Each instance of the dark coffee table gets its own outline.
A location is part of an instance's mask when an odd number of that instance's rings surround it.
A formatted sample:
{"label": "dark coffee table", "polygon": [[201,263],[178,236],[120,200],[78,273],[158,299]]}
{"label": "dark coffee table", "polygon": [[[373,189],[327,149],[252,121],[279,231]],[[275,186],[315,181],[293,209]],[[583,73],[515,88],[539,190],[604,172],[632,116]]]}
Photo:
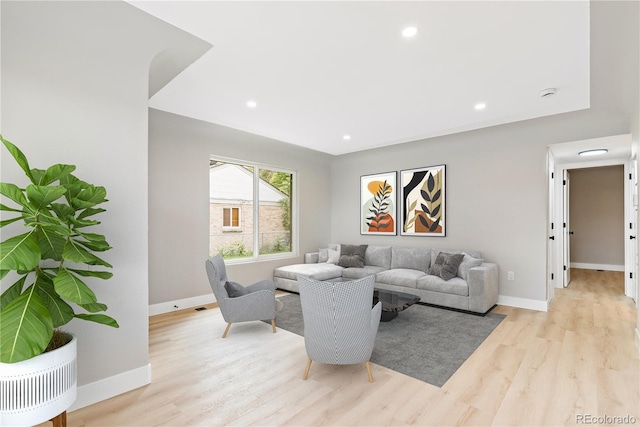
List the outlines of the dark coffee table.
{"label": "dark coffee table", "polygon": [[420,297],[412,294],[388,290],[378,289],[374,289],[373,300],[373,305],[377,304],[378,301],[382,302],[381,322],[387,322],[397,317],[399,311],[403,311],[416,303],[420,301]]}

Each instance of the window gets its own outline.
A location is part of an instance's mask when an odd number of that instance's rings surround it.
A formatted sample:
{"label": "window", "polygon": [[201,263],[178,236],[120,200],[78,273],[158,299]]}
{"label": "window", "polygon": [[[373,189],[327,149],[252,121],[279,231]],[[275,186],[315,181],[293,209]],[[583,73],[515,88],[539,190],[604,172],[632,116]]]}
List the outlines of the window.
{"label": "window", "polygon": [[224,207],[223,210],[223,219],[222,217],[223,225],[222,223],[223,229],[228,228],[240,228],[240,208],[234,207]]}
{"label": "window", "polygon": [[296,214],[294,195],[295,191],[295,172],[278,168],[244,162],[212,157],[210,161],[209,186],[210,232],[210,256],[221,254],[225,260],[238,259],[253,259],[283,255],[290,255],[296,252],[297,244],[295,233]]}

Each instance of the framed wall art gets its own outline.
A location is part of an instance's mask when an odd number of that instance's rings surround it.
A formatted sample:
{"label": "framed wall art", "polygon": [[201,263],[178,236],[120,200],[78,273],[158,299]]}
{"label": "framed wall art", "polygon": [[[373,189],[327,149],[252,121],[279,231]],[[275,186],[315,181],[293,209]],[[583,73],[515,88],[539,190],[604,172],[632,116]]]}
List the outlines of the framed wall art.
{"label": "framed wall art", "polygon": [[401,201],[401,235],[426,236],[445,236],[446,231],[445,210],[445,165],[420,168],[400,171]]}
{"label": "framed wall art", "polygon": [[397,196],[396,185],[397,172],[387,172],[378,174],[361,176],[361,234],[382,235],[396,235],[396,200]]}

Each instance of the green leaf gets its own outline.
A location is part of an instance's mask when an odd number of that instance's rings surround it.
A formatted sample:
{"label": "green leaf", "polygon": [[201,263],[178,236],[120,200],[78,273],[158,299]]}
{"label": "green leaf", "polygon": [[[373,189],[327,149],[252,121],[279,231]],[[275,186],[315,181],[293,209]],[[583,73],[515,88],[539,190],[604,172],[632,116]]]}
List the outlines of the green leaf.
{"label": "green leaf", "polygon": [[68,222],[70,217],[73,217],[75,214],[75,210],[69,206],[65,204],[56,203],[52,203],[51,206],[52,210],[54,211],[58,218],[65,222]]}
{"label": "green leaf", "polygon": [[0,311],[4,309],[7,305],[21,294],[27,277],[26,274],[19,279],[12,285],[4,291],[0,297]]}
{"label": "green leaf", "polygon": [[88,251],[73,241],[68,241],[68,242],[63,253],[63,258],[66,260],[78,263],[83,263],[91,265],[102,265],[108,267],[112,267],[112,265],[105,261],[92,254]]}
{"label": "green leaf", "polygon": [[10,271],[11,270],[0,270],[0,280],[4,278]]}
{"label": "green leaf", "polygon": [[37,184],[41,182],[45,172],[44,170],[35,168],[32,168],[30,171],[32,175],[33,183]]}
{"label": "green leaf", "polygon": [[0,331],[0,362],[7,363],[14,363],[31,358],[42,353],[48,344],[53,333],[53,326],[50,314],[42,300],[35,290],[35,286],[31,286],[25,293],[16,298],[0,312],[0,323],[2,327]]}
{"label": "green leaf", "polygon": [[1,228],[9,224],[17,221],[23,219],[23,217],[21,216],[14,218],[0,221],[0,228]]}
{"label": "green leaf", "polygon": [[116,328],[120,328],[119,327],[118,323],[112,318],[106,315],[100,314],[76,314],[75,317],[77,318],[102,324]]}
{"label": "green leaf", "polygon": [[85,304],[79,305],[83,308],[88,311],[92,313],[94,313],[102,311],[106,311],[108,307],[104,304],[100,303],[95,303],[91,304]]}
{"label": "green leaf", "polygon": [[71,271],[81,276],[88,277],[94,277],[102,279],[108,279],[112,277],[113,277],[113,273],[105,271],[101,271],[83,270],[67,268],[67,270]]}
{"label": "green leaf", "polygon": [[83,237],[88,240],[86,241],[75,240],[77,243],[82,245],[91,250],[96,251],[105,251],[111,249],[111,246],[106,241],[104,236],[99,234],[91,233],[79,233],[81,237]]}
{"label": "green leaf", "polygon": [[0,210],[15,212],[17,212],[22,213],[23,211],[22,210],[9,207],[3,204],[0,204]]}
{"label": "green leaf", "polygon": [[38,234],[38,243],[41,253],[41,259],[51,259],[58,261],[62,260],[62,255],[64,251],[67,239],[59,234],[45,227],[41,227]]}
{"label": "green leaf", "polygon": [[63,267],[61,267],[57,274],[53,279],[55,290],[61,297],[77,304],[85,304],[96,303],[97,301],[95,294],[84,282]]}
{"label": "green leaf", "polygon": [[88,187],[81,190],[76,196],[71,199],[70,203],[74,208],[79,209],[90,208],[98,204],[102,203],[106,201],[106,191],[105,187],[89,185]]}
{"label": "green leaf", "polygon": [[28,202],[24,195],[22,191],[17,185],[9,183],[0,182],[0,194],[1,194],[12,200],[20,205],[24,207],[29,207]]}
{"label": "green leaf", "polygon": [[57,181],[75,171],[76,167],[75,165],[56,164],[51,166],[47,169],[39,183],[41,185],[48,185],[53,182]]}
{"label": "green leaf", "polygon": [[40,186],[31,184],[26,188],[27,196],[35,208],[39,209],[62,197],[66,193],[66,189],[61,186]]}
{"label": "green leaf", "polygon": [[22,168],[26,175],[31,181],[31,182],[35,183],[26,157],[21,151],[20,149],[0,135],[0,139],[5,146],[21,168]]}
{"label": "green leaf", "polygon": [[51,278],[42,272],[37,276],[36,283],[36,288],[39,296],[41,297],[51,316],[53,327],[58,328],[68,323],[73,319],[75,314],[73,308],[62,299],[56,292]]}
{"label": "green leaf", "polygon": [[39,263],[41,258],[40,250],[35,233],[35,228],[27,233],[10,238],[5,241],[0,243],[0,270],[14,270],[29,271],[35,268]]}
{"label": "green leaf", "polygon": [[94,220],[79,220],[73,217],[69,217],[68,220],[75,228],[81,228],[100,224],[100,221]]}
{"label": "green leaf", "polygon": [[106,212],[106,209],[100,208],[85,208],[77,217],[78,221],[79,220],[104,212]]}

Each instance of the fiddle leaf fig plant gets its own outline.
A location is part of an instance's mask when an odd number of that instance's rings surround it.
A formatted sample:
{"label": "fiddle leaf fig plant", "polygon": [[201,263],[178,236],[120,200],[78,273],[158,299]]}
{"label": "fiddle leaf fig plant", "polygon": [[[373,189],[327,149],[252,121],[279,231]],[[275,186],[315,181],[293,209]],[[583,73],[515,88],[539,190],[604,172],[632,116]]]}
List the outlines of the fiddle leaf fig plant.
{"label": "fiddle leaf fig plant", "polygon": [[24,172],[29,182],[24,189],[16,184],[0,182],[1,211],[9,212],[9,218],[0,220],[0,228],[20,222],[27,230],[0,242],[0,279],[4,280],[11,271],[19,278],[0,295],[0,362],[13,363],[32,358],[44,352],[52,337],[54,330],[68,323],[74,318],[95,322],[117,328],[118,324],[113,318],[101,313],[107,310],[107,305],[98,302],[95,294],[88,285],[93,279],[110,279],[112,265],[95,254],[111,249],[104,236],[90,231],[92,227],[101,223],[94,217],[106,210],[99,205],[107,201],[105,188],[87,183],[74,176],[75,165],[55,164],[45,170],[30,168],[27,158],[18,148],[0,135],[0,140]]}

